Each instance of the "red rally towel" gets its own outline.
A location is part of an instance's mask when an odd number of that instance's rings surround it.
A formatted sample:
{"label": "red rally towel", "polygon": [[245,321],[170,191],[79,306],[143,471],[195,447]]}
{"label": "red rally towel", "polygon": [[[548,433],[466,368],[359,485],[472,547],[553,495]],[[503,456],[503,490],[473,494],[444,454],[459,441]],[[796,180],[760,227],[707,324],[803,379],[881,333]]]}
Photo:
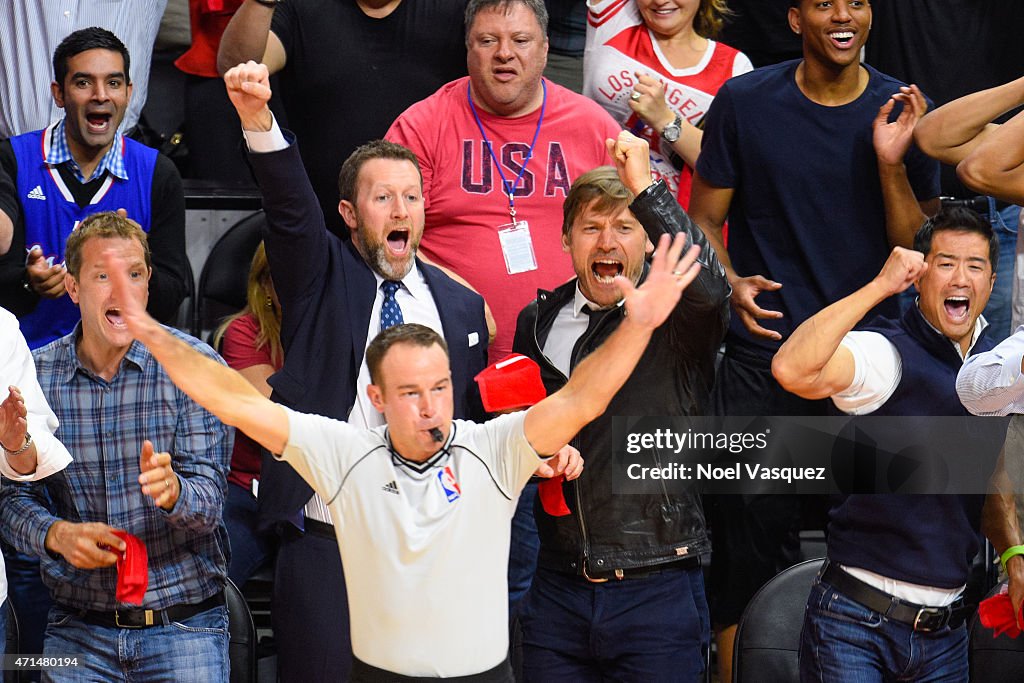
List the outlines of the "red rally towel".
{"label": "red rally towel", "polygon": [[[534,405],[546,396],[546,389],[542,381],[539,365],[528,357],[518,354],[511,354],[479,373],[475,378],[478,384],[484,408],[489,412],[498,412],[523,408]],[[565,480],[564,474],[554,478],[542,480],[538,486],[538,492],[544,511],[551,516],[562,516],[570,514],[563,493],[562,485]]]}
{"label": "red rally towel", "polygon": [[1000,593],[984,600],[979,605],[978,612],[980,621],[982,625],[994,631],[994,638],[1004,634],[1012,638],[1016,638],[1021,634],[1021,630],[1017,627],[1012,605],[1005,584]]}
{"label": "red rally towel", "polygon": [[567,505],[564,496],[562,485],[565,480],[565,475],[559,475],[558,477],[541,480],[538,485],[538,493],[543,508],[546,513],[551,516],[564,516],[570,514],[570,510]]}
{"label": "red rally towel", "polygon": [[116,531],[112,532],[126,542],[126,549],[117,561],[118,580],[116,590],[116,600],[121,603],[141,605],[148,586],[148,557],[145,545],[139,538],[124,531]]}

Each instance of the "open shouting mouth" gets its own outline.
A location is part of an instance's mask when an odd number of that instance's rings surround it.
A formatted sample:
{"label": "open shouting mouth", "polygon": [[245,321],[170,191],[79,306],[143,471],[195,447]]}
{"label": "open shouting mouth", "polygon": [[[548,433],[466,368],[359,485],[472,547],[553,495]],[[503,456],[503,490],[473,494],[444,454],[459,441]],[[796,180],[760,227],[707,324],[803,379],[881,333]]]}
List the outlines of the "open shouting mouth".
{"label": "open shouting mouth", "polygon": [[386,241],[389,249],[394,253],[398,255],[403,255],[408,251],[409,245],[410,231],[405,228],[391,230],[386,237]]}
{"label": "open shouting mouth", "polygon": [[594,276],[597,281],[603,284],[611,284],[616,276],[621,275],[624,269],[622,262],[614,259],[597,259],[591,265],[591,269]]}
{"label": "open shouting mouth", "polygon": [[126,329],[127,325],[119,307],[112,307],[105,311],[105,317],[112,326],[118,329]]}
{"label": "open shouting mouth", "polygon": [[947,317],[951,320],[958,323],[964,322],[968,320],[970,307],[969,298],[962,296],[952,296],[944,299],[944,307]]}

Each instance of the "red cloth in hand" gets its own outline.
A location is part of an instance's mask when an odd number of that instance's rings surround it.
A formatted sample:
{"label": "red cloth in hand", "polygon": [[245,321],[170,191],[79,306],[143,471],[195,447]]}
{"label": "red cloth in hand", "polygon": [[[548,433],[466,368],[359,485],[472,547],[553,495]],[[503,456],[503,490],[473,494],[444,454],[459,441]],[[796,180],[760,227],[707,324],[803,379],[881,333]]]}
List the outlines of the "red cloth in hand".
{"label": "red cloth in hand", "polygon": [[560,475],[556,477],[541,480],[538,485],[538,492],[542,505],[543,509],[548,515],[555,516],[564,516],[570,514],[570,510],[567,505],[564,497],[562,485],[565,480],[565,475]]}
{"label": "red cloth in hand", "polygon": [[126,542],[126,551],[120,555],[117,564],[118,577],[116,591],[116,600],[121,603],[141,605],[148,586],[148,557],[146,548],[143,542],[135,536],[124,531],[117,530],[112,532]]}
{"label": "red cloth in hand", "polygon": [[1004,634],[1016,639],[1022,632],[1017,626],[1012,604],[1005,585],[1003,585],[1001,592],[981,602],[978,609],[979,618],[982,625],[994,631],[994,638]]}

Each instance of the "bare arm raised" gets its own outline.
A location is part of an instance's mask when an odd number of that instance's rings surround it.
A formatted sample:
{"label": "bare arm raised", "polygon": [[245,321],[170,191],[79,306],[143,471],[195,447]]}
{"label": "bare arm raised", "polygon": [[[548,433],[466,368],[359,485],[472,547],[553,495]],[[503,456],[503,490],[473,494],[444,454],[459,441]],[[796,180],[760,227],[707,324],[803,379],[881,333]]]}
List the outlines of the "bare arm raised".
{"label": "bare arm raised", "polygon": [[247,0],[237,10],[223,33],[217,57],[218,72],[222,75],[237,64],[251,60],[267,64],[271,73],[276,73],[286,66],[287,55],[281,41],[270,29],[275,9],[251,0]]}
{"label": "bare arm raised", "polygon": [[118,256],[110,250],[105,256],[112,287],[112,298],[120,302],[126,323],[133,337],[147,346],[175,384],[198,403],[227,425],[237,427],[273,453],[281,453],[288,440],[288,420],[283,408],[267,399],[239,373],[193,350],[190,346],[174,337],[146,313],[145,309],[125,293],[131,286],[124,268],[117,265]]}
{"label": "bare arm raised", "polygon": [[854,358],[851,352],[841,345],[844,336],[876,305],[889,297],[906,289],[922,275],[927,268],[923,254],[896,246],[877,277],[859,290],[822,310],[801,324],[777,352],[772,363],[772,372],[779,384],[788,391],[807,399],[818,399],[830,397],[847,389],[854,380],[855,372]]}
{"label": "bare arm raised", "polygon": [[[628,377],[644,351],[652,333],[665,319],[674,307],[686,286],[696,277],[698,248],[694,247],[680,260],[686,237],[678,236],[672,243],[666,235],[661,240],[647,279],[639,289],[620,275],[627,315],[621,325],[597,351],[580,364],[564,388],[530,408],[525,421],[526,436],[536,451],[543,453],[555,453],[585,425],[602,413],[611,399]],[[289,426],[284,409],[263,396],[237,372],[201,355],[166,331],[132,298],[124,294],[130,287],[124,268],[118,267],[116,254],[108,251],[105,256],[112,285],[112,297],[121,304],[123,317],[133,337],[145,344],[178,387],[225,423],[238,428],[272,452],[280,453],[288,442]]]}
{"label": "bare arm raised", "polygon": [[956,165],[958,175],[964,183],[976,191],[1018,204],[1024,202],[1024,114],[1019,114],[1003,125],[993,124],[992,120],[1024,103],[1024,76],[1003,85],[967,95],[940,107],[923,117],[915,129],[915,141],[924,152],[944,163]]}
{"label": "bare arm raised", "polygon": [[[938,212],[939,206],[937,198],[929,198],[919,202],[910,184],[904,159],[912,144],[914,127],[927,110],[927,102],[917,85],[903,86],[881,107],[873,123],[873,145],[876,152],[879,176],[885,209],[887,238],[890,246],[912,247],[914,236],[928,216]],[[902,111],[895,121],[889,122],[888,117],[898,101],[903,104]]]}

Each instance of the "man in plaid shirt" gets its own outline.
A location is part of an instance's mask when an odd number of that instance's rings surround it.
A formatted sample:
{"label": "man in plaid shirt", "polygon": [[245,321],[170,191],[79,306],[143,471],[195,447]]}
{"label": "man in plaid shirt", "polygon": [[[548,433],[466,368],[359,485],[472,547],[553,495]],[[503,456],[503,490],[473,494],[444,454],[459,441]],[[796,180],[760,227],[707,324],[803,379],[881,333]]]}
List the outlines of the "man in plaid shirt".
{"label": "man in plaid shirt", "polygon": [[[227,427],[177,389],[143,345],[132,342],[103,265],[103,250],[114,249],[130,264],[131,295],[145,306],[151,267],[145,233],[135,223],[109,211],[88,217],[67,240],[65,287],[83,316],[73,332],[34,352],[41,385],[61,424],[57,434],[76,459],[65,471],[41,483],[7,485],[0,492],[0,520],[5,538],[20,550],[41,557],[41,572],[55,602],[49,616],[43,652],[49,656],[77,655],[78,665],[71,678],[86,680],[176,680],[186,670],[192,680],[228,680],[227,617],[223,595],[229,549],[221,515],[233,436]],[[114,531],[126,531],[144,542],[148,556],[148,585],[140,606],[117,602],[118,572],[114,564],[127,545]],[[220,359],[206,344],[171,330],[205,355]]]}

